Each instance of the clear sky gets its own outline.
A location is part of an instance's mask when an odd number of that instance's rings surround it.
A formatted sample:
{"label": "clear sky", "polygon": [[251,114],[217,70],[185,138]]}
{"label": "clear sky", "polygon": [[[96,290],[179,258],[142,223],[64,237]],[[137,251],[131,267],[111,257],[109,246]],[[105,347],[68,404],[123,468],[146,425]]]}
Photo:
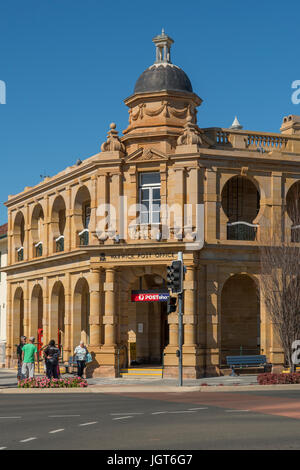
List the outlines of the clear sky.
{"label": "clear sky", "polygon": [[154,46],[151,39],[163,29],[176,41],[172,48],[172,61],[187,73],[195,91],[204,101],[198,112],[199,127],[220,126],[229,128],[236,114],[245,129],[278,132],[284,115],[300,113],[300,105],[291,104],[291,83],[300,78],[299,59],[300,30],[299,26],[300,6],[299,1],[258,1],[214,0],[210,2],[201,0],[138,0],[121,1],[117,0],[2,0],[0,8],[0,80],[6,83],[6,105],[0,104],[0,153],[2,174],[0,189],[0,223],[6,223],[6,209],[3,205],[9,194],[15,194],[41,181],[40,175],[52,175],[72,164],[79,158],[83,159],[98,152],[111,122],[115,121],[120,132],[128,126],[128,111],[122,100],[132,94],[135,82],[139,75],[154,62]]}

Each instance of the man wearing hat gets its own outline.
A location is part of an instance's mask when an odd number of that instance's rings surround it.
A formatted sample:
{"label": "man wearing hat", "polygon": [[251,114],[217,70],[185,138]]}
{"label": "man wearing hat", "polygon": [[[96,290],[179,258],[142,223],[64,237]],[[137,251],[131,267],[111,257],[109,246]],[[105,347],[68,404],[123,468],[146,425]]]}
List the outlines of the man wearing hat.
{"label": "man wearing hat", "polygon": [[34,337],[30,337],[29,339],[29,343],[24,345],[22,349],[22,357],[23,361],[22,368],[22,374],[27,378],[33,378],[34,376],[34,372],[35,360],[37,360],[37,349],[35,345],[34,344],[35,339]]}

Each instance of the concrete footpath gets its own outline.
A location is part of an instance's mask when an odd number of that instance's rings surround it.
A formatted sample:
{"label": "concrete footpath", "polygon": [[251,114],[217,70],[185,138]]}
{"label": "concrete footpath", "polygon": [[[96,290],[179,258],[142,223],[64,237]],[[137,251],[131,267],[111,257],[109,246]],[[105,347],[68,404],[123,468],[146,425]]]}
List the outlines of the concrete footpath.
{"label": "concrete footpath", "polygon": [[57,393],[151,393],[182,393],[199,391],[200,392],[237,392],[281,390],[300,390],[300,384],[280,385],[270,385],[262,386],[257,384],[257,375],[243,375],[236,377],[225,376],[183,380],[183,387],[178,387],[178,381],[174,379],[166,379],[152,378],[145,379],[137,378],[133,379],[96,378],[87,379],[89,384],[87,388],[53,389],[17,389],[16,371],[12,369],[0,369],[0,394]]}

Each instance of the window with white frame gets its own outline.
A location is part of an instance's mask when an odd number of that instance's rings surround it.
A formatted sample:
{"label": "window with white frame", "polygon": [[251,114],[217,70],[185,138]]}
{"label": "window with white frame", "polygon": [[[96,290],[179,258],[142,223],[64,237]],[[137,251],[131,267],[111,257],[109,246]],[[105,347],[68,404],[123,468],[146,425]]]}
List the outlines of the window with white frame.
{"label": "window with white frame", "polygon": [[139,174],[139,203],[141,204],[140,219],[140,224],[160,224],[160,207],[161,203],[160,194],[160,172],[145,172]]}

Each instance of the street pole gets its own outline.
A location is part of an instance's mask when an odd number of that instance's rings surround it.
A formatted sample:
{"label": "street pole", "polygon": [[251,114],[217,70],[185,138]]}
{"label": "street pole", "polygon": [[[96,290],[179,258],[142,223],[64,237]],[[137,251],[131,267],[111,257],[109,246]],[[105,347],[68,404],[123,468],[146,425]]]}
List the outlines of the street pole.
{"label": "street pole", "polygon": [[[178,334],[179,356],[179,372],[178,377],[179,381],[178,386],[182,386],[183,384],[182,374],[183,370],[182,361],[182,355],[183,333],[183,288],[178,294]],[[183,264],[183,254],[182,252],[178,252],[178,260],[180,260]]]}

